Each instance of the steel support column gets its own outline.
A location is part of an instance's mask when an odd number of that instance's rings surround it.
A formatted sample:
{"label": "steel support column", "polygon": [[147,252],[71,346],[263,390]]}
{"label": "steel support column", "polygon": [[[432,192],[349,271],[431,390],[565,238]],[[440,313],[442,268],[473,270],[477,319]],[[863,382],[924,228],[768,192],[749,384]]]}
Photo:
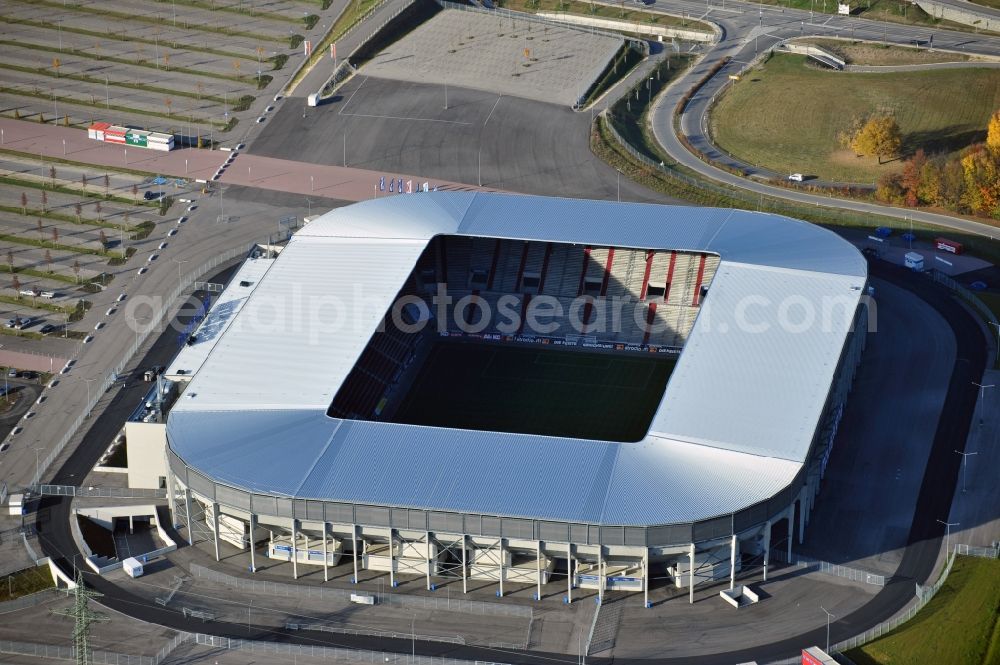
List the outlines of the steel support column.
{"label": "steel support column", "polygon": [[221,560],[220,552],[219,533],[219,504],[214,502],[212,503],[212,517],[214,529],[214,541],[215,557],[217,562]]}
{"label": "steel support column", "polygon": [[250,552],[250,568],[252,573],[256,573],[255,554],[255,541],[254,536],[258,519],[256,514],[252,513],[251,512],[249,524],[249,534],[248,541]]}
{"label": "steel support column", "polygon": [[291,519],[291,550],[293,569],[293,579],[297,579],[297,525],[295,518]]}
{"label": "steel support column", "polygon": [[354,575],[351,583],[358,584],[358,528],[357,524],[352,524],[352,539],[353,561],[353,569]]}
{"label": "steel support column", "polygon": [[649,598],[649,552],[648,548],[644,548],[642,563],[643,586],[644,600],[644,607],[646,608],[650,607]]}
{"label": "steel support column", "polygon": [[689,553],[689,562],[690,566],[689,573],[689,603],[693,605],[694,599],[694,583],[695,561],[695,544],[691,542]]}
{"label": "steel support column", "polygon": [[192,514],[192,509],[191,490],[185,486],[184,494],[185,492],[185,501],[187,537],[189,545],[193,545]]}
{"label": "steel support column", "polygon": [[572,544],[567,542],[567,603],[572,604],[573,576],[573,567]]}
{"label": "steel support column", "polygon": [[[176,527],[176,520],[177,510],[175,488],[174,477],[170,467],[169,463],[166,463],[167,480],[166,485],[168,496],[168,504],[171,515],[172,524]],[[166,460],[166,451],[164,456]]]}
{"label": "steel support column", "polygon": [[324,582],[329,581],[328,572],[328,547],[327,543],[328,529],[328,525],[324,520],[322,530],[323,541],[324,573]]}
{"label": "steel support column", "polygon": [[430,533],[428,530],[425,534],[425,545],[426,567],[426,587],[428,591],[432,590],[431,577],[431,538]]}
{"label": "steel support column", "polygon": [[792,547],[794,535],[794,516],[795,504],[794,503],[789,507],[787,517],[788,524],[787,545],[786,563],[791,564],[792,563]]}
{"label": "steel support column", "polygon": [[463,594],[467,593],[467,543],[466,541],[467,537],[464,533],[462,536],[462,582]]}
{"label": "steel support column", "polygon": [[805,492],[800,492],[799,507],[799,526],[798,541],[800,545],[802,544],[804,539],[805,517],[807,510]]}
{"label": "steel support column", "polygon": [[765,522],[764,533],[764,545],[763,568],[763,581],[767,582],[767,576],[769,563],[771,532],[771,521],[769,520]]}
{"label": "steel support column", "polygon": [[389,545],[390,567],[390,588],[396,588],[395,575],[394,550],[394,544],[395,540],[394,533],[394,529],[390,528],[389,531]]}
{"label": "steel support column", "polygon": [[599,594],[598,599],[601,604],[603,600],[605,581],[603,555],[603,546],[599,544],[598,549],[598,590]]}
{"label": "steel support column", "polygon": [[536,600],[540,601],[542,597],[542,568],[541,564],[542,558],[542,545],[540,540],[536,542],[536,553],[537,557],[536,562],[537,584]]}
{"label": "steel support column", "polygon": [[499,540],[499,554],[498,558],[499,564],[499,574],[498,579],[499,583],[498,596],[502,598],[504,594],[503,584],[504,578],[504,552],[503,539],[502,536]]}
{"label": "steel support column", "polygon": [[730,582],[730,590],[734,590],[735,586],[736,562],[738,539],[736,534],[733,534],[731,539]]}

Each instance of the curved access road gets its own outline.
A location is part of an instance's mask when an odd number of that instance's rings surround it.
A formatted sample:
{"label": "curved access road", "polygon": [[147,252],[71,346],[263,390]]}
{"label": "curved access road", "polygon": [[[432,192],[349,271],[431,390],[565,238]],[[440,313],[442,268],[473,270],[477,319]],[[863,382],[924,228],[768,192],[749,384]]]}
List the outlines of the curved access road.
{"label": "curved access road", "polygon": [[[651,122],[655,137],[670,157],[707,178],[756,193],[802,203],[912,220],[990,237],[998,234],[994,227],[971,220],[914,209],[903,209],[772,186],[747,178],[740,177],[706,163],[688,151],[675,133],[674,112],[681,98],[719,62],[728,57],[730,61],[696,92],[680,117],[679,130],[694,147],[717,162],[741,169],[744,165],[711,144],[707,130],[707,114],[713,99],[729,82],[729,76],[741,73],[757,56],[783,40],[801,36],[840,37],[906,45],[916,43],[973,55],[1000,55],[1000,37],[945,31],[909,25],[879,23],[868,19],[832,15],[726,0],[725,7],[681,0],[658,0],[656,7],[673,14],[682,13],[716,23],[722,31],[721,39],[711,46],[703,58],[653,103]],[[750,168],[750,175],[771,176],[770,171]]]}

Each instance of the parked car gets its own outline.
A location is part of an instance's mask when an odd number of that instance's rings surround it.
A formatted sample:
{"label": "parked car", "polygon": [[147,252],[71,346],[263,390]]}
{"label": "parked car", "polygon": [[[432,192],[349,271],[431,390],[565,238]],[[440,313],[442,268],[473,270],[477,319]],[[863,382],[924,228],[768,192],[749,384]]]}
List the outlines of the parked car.
{"label": "parked car", "polygon": [[44,324],[39,331],[42,335],[47,334],[56,330],[56,326],[52,324]]}
{"label": "parked car", "polygon": [[793,173],[788,176],[788,180],[790,181],[803,182],[804,178],[803,174],[799,173]]}
{"label": "parked car", "polygon": [[152,191],[145,191],[144,194],[144,200],[150,201],[158,199],[162,196],[162,192]]}
{"label": "parked car", "polygon": [[43,298],[48,299],[52,299],[56,297],[59,293],[52,291],[42,291],[39,295]]}
{"label": "parked car", "polygon": [[33,319],[29,318],[24,318],[18,320],[14,327],[18,330],[23,330],[29,326],[33,323]]}
{"label": "parked car", "polygon": [[5,327],[8,328],[12,329],[16,326],[18,322],[18,318],[14,318],[8,319],[5,324]]}
{"label": "parked car", "polygon": [[7,376],[9,378],[17,378],[18,376],[18,371],[16,368],[12,367],[8,369]]}

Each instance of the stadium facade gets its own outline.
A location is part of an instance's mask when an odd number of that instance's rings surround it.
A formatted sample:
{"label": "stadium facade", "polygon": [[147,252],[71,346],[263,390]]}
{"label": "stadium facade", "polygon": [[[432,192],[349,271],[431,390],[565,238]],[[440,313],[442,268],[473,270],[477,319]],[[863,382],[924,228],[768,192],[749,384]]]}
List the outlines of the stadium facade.
{"label": "stadium facade", "polygon": [[[188,541],[249,550],[252,569],[259,555],[291,561],[294,576],[304,564],[328,568],[348,558],[357,577],[362,568],[423,577],[431,590],[443,578],[479,579],[526,584],[564,583],[569,602],[576,587],[648,592],[649,578],[665,574],[693,597],[696,584],[735,577],[743,564],[767,567],[776,547],[790,555],[793,537],[801,539],[865,343],[867,267],[859,251],[833,233],[802,221],[747,211],[558,199],[503,194],[440,192],[372,200],[331,211],[297,232],[277,256],[249,256],[166,373],[181,389],[166,422],[166,482],[175,523],[185,528]],[[613,358],[675,354],[676,365],[638,441],[414,425],[391,417],[428,345],[445,338],[470,343],[604,353]],[[545,299],[550,311],[576,308],[576,325],[558,322],[538,333],[532,307]],[[615,326],[597,325],[595,312],[614,299],[623,315]],[[508,321],[484,320],[486,310],[500,309],[508,297]]]}

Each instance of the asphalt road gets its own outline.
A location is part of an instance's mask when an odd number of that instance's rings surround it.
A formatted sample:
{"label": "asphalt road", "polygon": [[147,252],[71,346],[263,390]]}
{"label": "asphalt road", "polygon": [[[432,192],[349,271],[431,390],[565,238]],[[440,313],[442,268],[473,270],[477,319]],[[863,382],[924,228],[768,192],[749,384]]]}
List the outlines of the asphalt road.
{"label": "asphalt road", "polygon": [[[943,529],[934,516],[946,516],[958,479],[960,463],[953,450],[963,450],[975,407],[977,393],[970,381],[981,378],[986,359],[986,344],[978,323],[946,290],[904,270],[878,262],[872,266],[872,274],[914,292],[936,309],[951,327],[956,339],[956,355],[946,398],[920,488],[904,552],[896,577],[862,609],[838,619],[831,625],[831,641],[835,642],[852,636],[896,613],[913,598],[913,581],[927,581],[940,554]],[[777,659],[793,655],[805,644],[819,644],[826,638],[823,627],[761,647],[706,655],[668,659],[613,659],[617,663],[669,663],[673,665],[701,665]],[[134,398],[121,396],[96,420],[85,441],[54,475],[54,483],[70,483],[86,474],[103,449],[103,440],[121,424],[121,411],[134,405]],[[86,574],[86,583],[105,595],[101,603],[140,619],[183,630],[205,629],[201,623],[191,623],[176,612],[153,605],[98,576]],[[60,497],[44,498],[39,509],[48,511],[50,519],[40,527],[39,538],[44,552],[69,572],[76,549],[69,531],[70,501]],[[556,662],[571,662],[573,655],[530,652],[502,652],[478,647],[416,642],[416,651],[420,654],[531,665]],[[377,640],[361,636],[298,633],[292,634],[256,626],[251,637],[314,644],[322,644],[405,653],[413,646],[406,640]],[[212,634],[247,638],[247,626],[214,622],[209,626]],[[607,663],[611,660],[594,658],[594,662]]]}
{"label": "asphalt road", "polygon": [[811,12],[728,0],[725,11],[716,5],[706,12],[706,5],[685,0],[658,0],[657,7],[673,12],[682,11],[716,22],[723,30],[723,38],[710,49],[702,60],[674,83],[653,105],[651,121],[656,139],[673,159],[711,179],[754,192],[814,205],[835,207],[866,213],[905,218],[990,237],[997,233],[993,227],[977,222],[915,209],[903,209],[806,193],[762,184],[751,179],[739,177],[707,164],[687,151],[674,132],[674,111],[682,97],[717,63],[727,57],[733,59],[725,66],[693,96],[680,120],[680,130],[696,148],[717,161],[735,167],[743,165],[717,149],[710,141],[706,132],[707,114],[711,101],[729,82],[728,76],[739,74],[756,56],[782,40],[807,35],[863,39],[896,44],[932,43],[936,49],[948,49],[971,54],[1000,55],[1000,38],[895,24],[882,24],[866,19],[829,15],[811,16]]}

